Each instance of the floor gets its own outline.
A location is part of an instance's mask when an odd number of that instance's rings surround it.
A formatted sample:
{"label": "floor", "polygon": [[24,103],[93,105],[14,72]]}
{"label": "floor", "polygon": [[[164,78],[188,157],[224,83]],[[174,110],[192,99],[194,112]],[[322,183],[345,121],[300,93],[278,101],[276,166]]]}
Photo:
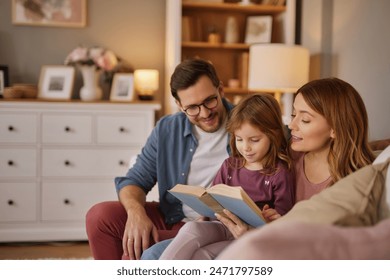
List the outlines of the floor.
{"label": "floor", "polygon": [[17,260],[24,259],[22,260],[41,259],[92,259],[89,247],[88,242],[84,241],[78,242],[61,242],[39,243],[0,243],[0,260]]}

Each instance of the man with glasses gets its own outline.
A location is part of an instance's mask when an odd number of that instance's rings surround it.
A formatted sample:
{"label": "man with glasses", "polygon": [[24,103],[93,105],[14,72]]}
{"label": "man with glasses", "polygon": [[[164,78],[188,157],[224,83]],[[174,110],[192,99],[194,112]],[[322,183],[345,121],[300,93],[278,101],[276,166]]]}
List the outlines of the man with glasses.
{"label": "man with glasses", "polygon": [[[170,86],[172,95],[181,111],[175,114],[163,117],[156,125],[132,168],[128,170],[126,176],[115,178],[115,184],[120,202],[105,202],[95,205],[87,212],[86,225],[91,250],[95,259],[140,259],[142,252],[156,242],[174,237],[182,225],[188,220],[198,218],[198,214],[188,207],[184,205],[167,191],[177,184],[184,184],[210,186],[215,175],[222,163],[229,155],[228,135],[225,129],[228,113],[232,107],[223,97],[223,87],[212,64],[200,59],[191,59],[183,62],[177,66],[171,78]],[[147,193],[151,190],[158,183],[160,202],[145,202]]]}

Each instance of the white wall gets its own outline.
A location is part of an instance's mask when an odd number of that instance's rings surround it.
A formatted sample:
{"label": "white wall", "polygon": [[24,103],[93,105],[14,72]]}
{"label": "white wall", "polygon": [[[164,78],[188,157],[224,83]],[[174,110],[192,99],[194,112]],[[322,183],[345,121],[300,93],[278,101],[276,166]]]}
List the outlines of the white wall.
{"label": "white wall", "polygon": [[320,57],[320,65],[316,65],[320,77],[336,76],[352,84],[361,94],[366,105],[369,117],[370,135],[370,140],[390,138],[390,33],[388,29],[390,25],[390,0],[335,0],[303,0],[302,37],[302,44],[308,47],[314,57]]}

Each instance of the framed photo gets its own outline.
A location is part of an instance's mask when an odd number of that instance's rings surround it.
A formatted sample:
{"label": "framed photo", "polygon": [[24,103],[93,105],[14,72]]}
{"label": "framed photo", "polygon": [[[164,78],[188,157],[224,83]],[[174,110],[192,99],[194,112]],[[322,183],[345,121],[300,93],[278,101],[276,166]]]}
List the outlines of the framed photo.
{"label": "framed photo", "polygon": [[111,86],[110,100],[115,101],[132,101],[134,97],[134,77],[132,73],[116,73],[114,76],[112,87]]}
{"label": "framed photo", "polygon": [[42,0],[38,1],[28,0],[12,0],[12,20],[13,24],[20,25],[50,26],[71,27],[86,27],[86,20],[87,0],[76,0],[58,1]]}
{"label": "framed photo", "polygon": [[4,88],[9,86],[8,70],[8,66],[2,65],[0,65],[0,95],[3,95],[4,89]]}
{"label": "framed photo", "polygon": [[41,68],[41,72],[38,87],[38,98],[45,99],[67,100],[71,99],[75,75],[75,68],[71,66],[62,66],[44,66]]}
{"label": "framed photo", "polygon": [[247,19],[246,30],[245,43],[249,44],[258,43],[270,43],[271,41],[272,29],[272,20],[273,20],[272,16],[248,16]]}

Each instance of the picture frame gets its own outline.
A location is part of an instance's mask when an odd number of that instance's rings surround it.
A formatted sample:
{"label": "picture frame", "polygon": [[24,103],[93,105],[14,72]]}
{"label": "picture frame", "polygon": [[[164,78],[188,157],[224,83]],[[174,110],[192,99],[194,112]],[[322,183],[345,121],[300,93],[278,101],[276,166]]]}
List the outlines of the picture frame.
{"label": "picture frame", "polygon": [[116,73],[114,76],[110,94],[110,100],[113,101],[132,101],[134,98],[134,77],[133,73]]}
{"label": "picture frame", "polygon": [[59,2],[60,1],[52,1],[12,0],[12,23],[16,25],[42,26],[65,27],[86,27],[87,7],[87,0],[71,0]]}
{"label": "picture frame", "polygon": [[71,99],[75,76],[75,68],[71,66],[55,65],[51,66],[42,66],[38,86],[38,98],[43,99],[67,100]]}
{"label": "picture frame", "polygon": [[272,25],[273,17],[269,15],[265,16],[248,16],[247,18],[246,27],[245,44],[264,43],[269,43],[271,42],[272,32]]}
{"label": "picture frame", "polygon": [[8,66],[4,65],[0,65],[0,95],[3,95],[5,87],[8,87],[9,85],[8,68]]}

